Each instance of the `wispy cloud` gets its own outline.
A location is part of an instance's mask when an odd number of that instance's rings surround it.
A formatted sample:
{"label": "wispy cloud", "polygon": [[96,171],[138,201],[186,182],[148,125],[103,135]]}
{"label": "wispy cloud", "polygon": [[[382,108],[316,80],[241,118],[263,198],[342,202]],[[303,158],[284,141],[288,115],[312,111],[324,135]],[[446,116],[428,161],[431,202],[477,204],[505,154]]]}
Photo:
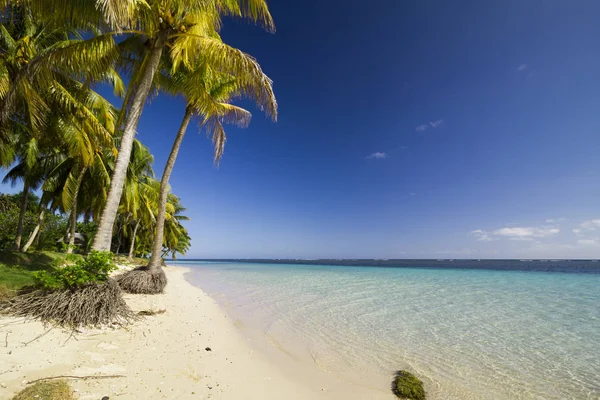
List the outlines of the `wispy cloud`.
{"label": "wispy cloud", "polygon": [[526,70],[528,67],[528,65],[526,64],[522,64],[520,65],[516,68],[518,72],[522,72]]}
{"label": "wispy cloud", "polygon": [[412,192],[410,192],[409,194],[410,196],[414,196],[418,193]]}
{"label": "wispy cloud", "polygon": [[559,227],[555,226],[525,227],[517,227],[505,227],[490,231],[479,229],[471,231],[471,234],[479,241],[489,241],[501,239],[501,238],[518,241],[531,241],[537,238],[542,238],[552,236],[558,234],[560,231]]}
{"label": "wispy cloud", "polygon": [[560,232],[560,229],[556,227],[507,227],[493,231],[493,234],[497,236],[512,238],[523,238],[544,237],[551,236],[556,234]]}
{"label": "wispy cloud", "polygon": [[367,155],[367,159],[375,159],[380,160],[385,159],[388,157],[387,153],[383,152],[376,152],[374,153],[373,153],[368,156]]}
{"label": "wispy cloud", "polygon": [[480,229],[476,230],[471,231],[471,234],[475,236],[477,241],[490,241],[494,240],[489,234],[489,233]]}
{"label": "wispy cloud", "polygon": [[567,219],[562,217],[560,218],[549,218],[544,221],[547,223],[558,223],[567,221]]}
{"label": "wispy cloud", "polygon": [[431,121],[425,124],[420,125],[415,128],[416,131],[419,132],[423,132],[430,128],[434,129],[438,127],[443,124],[443,120],[437,120],[435,121]]}
{"label": "wispy cloud", "polygon": [[590,220],[587,220],[580,224],[580,226],[582,229],[594,231],[600,228],[600,219],[594,219]]}

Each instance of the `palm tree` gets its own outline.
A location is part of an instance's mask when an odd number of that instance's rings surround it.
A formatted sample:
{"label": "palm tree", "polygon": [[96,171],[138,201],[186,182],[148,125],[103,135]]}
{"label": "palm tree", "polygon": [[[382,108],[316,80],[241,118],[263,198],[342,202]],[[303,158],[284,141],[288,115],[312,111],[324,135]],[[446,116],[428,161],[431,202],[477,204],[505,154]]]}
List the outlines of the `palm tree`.
{"label": "palm tree", "polygon": [[[24,183],[25,196],[33,188],[40,184],[40,180],[35,181],[34,164],[41,153],[52,145],[48,138],[51,122],[59,118],[65,126],[77,125],[93,134],[106,135],[107,131],[89,106],[97,106],[101,98],[79,82],[82,71],[91,72],[84,77],[94,80],[100,78],[109,79],[122,86],[115,71],[110,68],[111,52],[101,48],[91,52],[84,52],[77,58],[75,52],[85,50],[81,45],[83,41],[78,33],[71,29],[50,27],[35,21],[27,10],[18,4],[4,9],[0,15],[0,100],[2,106],[0,113],[0,164],[8,166],[16,155],[20,160],[18,168]],[[25,202],[21,209],[14,248],[20,249]],[[96,60],[97,69],[73,67],[72,63],[87,63]],[[96,44],[106,42],[111,48],[112,36],[101,38]],[[108,107],[103,104],[103,112]]]}
{"label": "palm tree", "polygon": [[164,232],[164,241],[162,255],[163,257],[170,253],[174,259],[177,253],[185,254],[185,253],[189,248],[191,241],[186,229],[181,223],[181,221],[186,221],[190,219],[182,213],[187,209],[182,206],[178,197],[173,194],[169,194],[166,208]]}
{"label": "palm tree", "polygon": [[39,155],[39,151],[38,142],[33,138],[19,146],[20,151],[19,162],[8,172],[3,180],[3,183],[10,183],[14,187],[19,180],[22,180],[23,184],[22,198],[14,245],[14,250],[20,250],[23,233],[24,221],[28,203],[27,199],[31,190],[35,190],[39,187],[43,180],[43,172],[36,162]]}
{"label": "palm tree", "polygon": [[235,72],[247,67],[248,61],[240,52],[227,46],[215,38],[221,23],[220,16],[227,15],[244,17],[260,23],[270,30],[275,28],[265,0],[211,0],[195,1],[175,0],[149,1],[138,7],[133,0],[128,3],[128,12],[112,12],[113,14],[128,15],[136,29],[132,42],[144,43],[148,50],[142,55],[130,82],[129,89],[122,110],[124,124],[121,144],[114,171],[106,206],[102,214],[98,231],[93,246],[95,250],[109,250],[114,222],[119,206],[132,144],[142,112],[165,48],[171,48],[168,56],[172,62],[174,70],[181,64],[190,65],[200,56],[212,60],[225,70]]}
{"label": "palm tree", "polygon": [[[153,204],[157,201],[150,199],[156,199],[158,190],[153,190],[154,174],[152,167],[154,159],[148,148],[143,145],[137,140],[135,140],[131,157],[128,167],[128,171],[117,219],[117,224],[121,226],[117,231],[117,236],[120,244],[121,236],[127,236],[130,241],[129,258],[132,258],[132,248],[135,243],[135,238],[139,227],[142,222],[150,212],[152,220],[154,220]],[[133,225],[133,234],[128,230]]]}
{"label": "palm tree", "polygon": [[261,70],[258,74],[256,67],[241,71],[235,76],[220,72],[208,62],[201,62],[195,69],[189,70],[184,67],[169,76],[161,75],[159,81],[165,89],[175,94],[181,93],[186,97],[187,103],[184,116],[174,142],[162,176],[161,183],[160,196],[153,250],[149,265],[150,272],[159,273],[161,269],[161,260],[165,214],[165,210],[169,188],[169,180],[182,142],[188,126],[193,116],[198,115],[201,119],[201,124],[212,138],[215,149],[214,155],[215,163],[219,161],[223,153],[226,137],[222,123],[227,122],[236,124],[241,127],[247,126],[250,121],[251,115],[248,111],[228,103],[236,98],[245,97],[252,100],[275,121],[277,116],[277,104],[273,93],[272,82]]}
{"label": "palm tree", "polygon": [[[48,102],[53,101],[64,106],[71,106],[68,98],[64,96],[65,85],[85,80],[88,85],[95,82],[118,80],[118,75],[111,67],[119,54],[112,35],[101,35],[95,30],[91,34],[91,38],[84,40],[80,33],[72,27],[64,25],[51,25],[34,18],[25,1],[4,2],[0,15],[0,155],[0,165],[8,165],[11,161],[10,156],[14,154],[10,149],[23,127],[32,135],[41,136],[46,128],[47,116],[53,111]],[[59,15],[52,10],[51,15]]]}

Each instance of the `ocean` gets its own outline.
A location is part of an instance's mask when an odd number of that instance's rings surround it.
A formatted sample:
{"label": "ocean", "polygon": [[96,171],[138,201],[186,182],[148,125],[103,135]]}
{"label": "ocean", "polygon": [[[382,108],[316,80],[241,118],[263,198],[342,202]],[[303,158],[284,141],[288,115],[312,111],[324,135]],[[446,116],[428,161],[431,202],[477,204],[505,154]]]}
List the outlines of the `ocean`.
{"label": "ocean", "polygon": [[193,268],[187,279],[208,293],[223,306],[227,313],[247,329],[255,332],[284,354],[359,385],[387,390],[394,371],[404,368],[420,376],[431,399],[600,399],[600,264],[591,262],[560,262],[518,263],[439,261],[409,261],[381,266],[314,265],[277,263],[194,261],[168,262]]}

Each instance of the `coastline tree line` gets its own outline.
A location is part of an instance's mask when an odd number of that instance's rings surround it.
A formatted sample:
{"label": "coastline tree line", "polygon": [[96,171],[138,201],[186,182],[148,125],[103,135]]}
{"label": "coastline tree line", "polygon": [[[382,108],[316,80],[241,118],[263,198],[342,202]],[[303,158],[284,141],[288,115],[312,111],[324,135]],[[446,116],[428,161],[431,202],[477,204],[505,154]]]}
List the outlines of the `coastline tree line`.
{"label": "coastline tree line", "polygon": [[[190,124],[195,120],[212,140],[215,164],[221,160],[226,140],[225,124],[247,127],[251,118],[250,112],[232,103],[239,99],[249,100],[275,122],[277,107],[271,81],[253,57],[224,43],[219,34],[223,17],[241,18],[259,25],[270,32],[274,31],[274,23],[264,0],[0,0],[0,165],[7,171],[4,181],[23,188],[17,195],[0,195],[0,247],[25,252],[35,249],[58,249],[67,253],[78,252],[91,255],[67,269],[69,274],[81,275],[81,280],[69,280],[63,268],[38,277],[36,292],[88,290],[90,285],[107,286],[109,268],[98,263],[113,263],[102,254],[110,252],[147,257],[147,265],[119,276],[117,280],[121,290],[137,293],[161,293],[167,283],[162,264],[163,257],[184,254],[190,245],[190,237],[181,222],[186,220],[184,207],[177,196],[171,192],[169,182],[181,144]],[[181,96],[186,104],[178,131],[173,133],[173,145],[160,179],[154,174],[152,153],[136,138],[137,127],[150,94]],[[96,90],[109,85],[121,102],[113,105]],[[4,311],[27,307],[14,301]]]}

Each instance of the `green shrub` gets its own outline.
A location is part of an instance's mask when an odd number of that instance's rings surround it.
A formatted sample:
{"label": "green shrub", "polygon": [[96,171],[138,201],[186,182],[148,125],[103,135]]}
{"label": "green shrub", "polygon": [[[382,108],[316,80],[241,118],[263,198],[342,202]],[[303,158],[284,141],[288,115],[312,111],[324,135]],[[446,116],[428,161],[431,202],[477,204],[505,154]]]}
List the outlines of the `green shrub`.
{"label": "green shrub", "polygon": [[93,251],[85,258],[78,258],[75,264],[67,266],[50,271],[39,271],[34,273],[34,278],[37,286],[41,288],[50,290],[67,288],[72,289],[80,288],[90,283],[106,281],[110,273],[117,268],[112,261],[112,254],[109,252],[103,252]]}
{"label": "green shrub", "polygon": [[395,395],[402,399],[421,400],[426,400],[426,395],[424,390],[422,381],[412,374],[401,369],[400,371],[396,372],[394,380],[392,384],[392,389]]}

